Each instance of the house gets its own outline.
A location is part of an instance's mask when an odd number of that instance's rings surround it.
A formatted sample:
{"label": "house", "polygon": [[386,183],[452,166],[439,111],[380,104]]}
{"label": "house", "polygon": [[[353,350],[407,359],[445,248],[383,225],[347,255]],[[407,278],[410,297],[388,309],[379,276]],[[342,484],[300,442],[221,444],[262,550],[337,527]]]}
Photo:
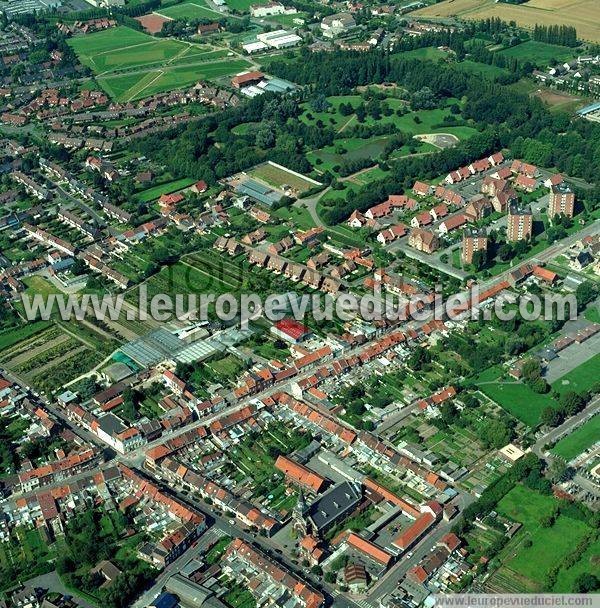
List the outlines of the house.
{"label": "house", "polygon": [[203,193],[207,191],[208,187],[207,183],[203,180],[200,180],[191,186],[190,189],[193,192],[199,194]]}
{"label": "house", "polygon": [[544,186],[548,188],[552,188],[553,186],[557,186],[564,182],[564,177],[560,174],[554,174],[544,181]]}
{"label": "house", "polygon": [[522,174],[530,178],[535,178],[538,174],[538,168],[534,165],[525,163],[519,160],[514,160],[511,166],[511,172],[514,174]]}
{"label": "house", "polygon": [[411,227],[416,228],[429,225],[433,223],[434,219],[431,214],[427,211],[426,211],[416,215],[412,218],[410,223]]}
{"label": "house", "polygon": [[412,189],[414,193],[418,196],[424,197],[429,195],[433,189],[430,185],[420,181],[416,181]]}
{"label": "house", "polygon": [[351,593],[354,594],[364,593],[366,591],[368,582],[366,568],[361,564],[349,563],[345,566],[343,574],[346,585]]}
{"label": "house", "polygon": [[447,234],[452,231],[464,225],[467,221],[467,220],[464,214],[457,214],[445,220],[439,225],[438,230],[440,234]]}
{"label": "house", "polygon": [[197,33],[201,36],[219,32],[220,30],[220,24],[217,22],[212,22],[207,24],[199,24],[197,29]]}
{"label": "house", "polygon": [[297,244],[304,247],[311,247],[319,242],[324,233],[324,227],[318,226],[303,232],[298,232],[294,234],[294,239]]}
{"label": "house", "polygon": [[447,216],[449,212],[447,205],[442,203],[432,208],[430,211],[431,216],[433,217],[436,222],[443,218]]}
{"label": "house", "polygon": [[377,241],[384,246],[406,235],[407,230],[405,225],[400,223],[392,226],[391,227],[380,232],[377,236]]}
{"label": "house", "polygon": [[355,210],[349,217],[346,222],[349,227],[354,228],[361,228],[366,224],[367,220],[365,216],[359,211]]}
{"label": "house", "polygon": [[528,192],[533,192],[537,187],[537,180],[528,176],[524,174],[519,174],[514,182],[515,186]]}
{"label": "house", "polygon": [[419,228],[411,230],[409,237],[409,245],[419,251],[430,254],[439,249],[439,245],[440,245],[438,237],[432,232]]}
{"label": "house", "polygon": [[575,270],[580,271],[590,265],[594,260],[593,256],[587,251],[582,251],[571,261],[569,265]]}

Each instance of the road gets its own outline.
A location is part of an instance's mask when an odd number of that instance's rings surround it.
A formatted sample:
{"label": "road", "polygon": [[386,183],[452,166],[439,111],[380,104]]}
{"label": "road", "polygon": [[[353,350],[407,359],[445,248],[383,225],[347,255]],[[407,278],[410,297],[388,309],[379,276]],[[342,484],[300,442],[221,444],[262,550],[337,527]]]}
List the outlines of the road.
{"label": "road", "polygon": [[599,413],[600,409],[600,394],[592,399],[585,409],[578,414],[568,419],[564,423],[541,436],[532,447],[532,451],[537,455],[541,457],[546,455],[543,449],[544,445],[555,442],[564,436],[569,434],[586,421]]}
{"label": "road", "polygon": [[[227,535],[233,538],[240,538],[251,544],[255,545],[272,559],[279,562],[298,577],[314,586],[315,588],[325,592],[332,598],[334,587],[312,574],[307,569],[288,558],[274,541],[253,532],[249,532],[236,521],[236,525],[231,525],[227,519],[215,513],[214,507],[196,499],[192,500],[189,494],[185,494],[170,484],[166,487],[164,480],[160,479],[159,483],[163,485],[163,490],[191,507],[204,513],[212,524],[200,540],[208,534]],[[152,599],[160,590],[168,578],[201,551],[202,546],[199,541],[198,545],[185,553],[163,571],[157,580],[156,584],[139,599],[131,608],[145,608],[147,599]],[[351,600],[344,598],[344,603],[350,608],[361,608]],[[158,479],[153,475],[154,480]]]}
{"label": "road", "polygon": [[[375,606],[378,600],[384,596],[394,591],[410,569],[418,564],[435,546],[441,538],[451,530],[454,522],[441,521],[431,533],[427,535],[411,550],[412,554],[410,558],[406,557],[401,557],[399,561],[394,565],[384,577],[374,585],[369,594],[369,600],[371,604]],[[450,504],[454,504],[459,508],[460,514],[470,504],[476,500],[474,497],[466,493],[462,493]]]}

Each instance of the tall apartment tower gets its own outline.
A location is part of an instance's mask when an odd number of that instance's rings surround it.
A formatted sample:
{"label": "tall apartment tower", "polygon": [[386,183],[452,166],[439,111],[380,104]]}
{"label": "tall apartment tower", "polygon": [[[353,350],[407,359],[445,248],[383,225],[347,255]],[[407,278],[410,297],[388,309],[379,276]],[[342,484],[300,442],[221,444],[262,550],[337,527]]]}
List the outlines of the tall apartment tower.
{"label": "tall apartment tower", "polygon": [[532,236],[532,228],[533,224],[532,213],[530,207],[517,204],[513,204],[509,206],[508,212],[507,235],[507,242],[513,242],[526,240]]}
{"label": "tall apartment tower", "polygon": [[462,260],[464,264],[471,264],[473,260],[473,255],[478,251],[487,251],[488,242],[487,235],[485,228],[478,228],[472,227],[464,230],[462,244]]}
{"label": "tall apartment tower", "polygon": [[575,200],[575,194],[567,183],[563,182],[557,185],[553,185],[551,188],[548,211],[548,215],[551,220],[556,215],[564,215],[567,217],[572,218],[574,214]]}

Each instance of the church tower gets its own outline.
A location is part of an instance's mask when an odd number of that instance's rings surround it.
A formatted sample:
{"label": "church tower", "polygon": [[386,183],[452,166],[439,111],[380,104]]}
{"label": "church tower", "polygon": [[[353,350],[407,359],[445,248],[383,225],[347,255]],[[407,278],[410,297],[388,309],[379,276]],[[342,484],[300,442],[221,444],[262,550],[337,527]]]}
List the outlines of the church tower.
{"label": "church tower", "polygon": [[308,509],[302,490],[300,489],[297,502],[293,510],[292,516],[293,522],[293,529],[297,532],[299,536],[303,537],[308,534],[308,527],[306,515]]}

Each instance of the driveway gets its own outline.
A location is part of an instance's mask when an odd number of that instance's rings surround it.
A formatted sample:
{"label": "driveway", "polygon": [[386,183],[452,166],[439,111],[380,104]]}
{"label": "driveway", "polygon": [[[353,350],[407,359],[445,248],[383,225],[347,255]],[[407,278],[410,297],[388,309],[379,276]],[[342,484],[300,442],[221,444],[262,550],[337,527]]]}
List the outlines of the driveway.
{"label": "driveway", "polygon": [[46,589],[50,592],[71,596],[78,606],[85,608],[95,608],[94,606],[77,596],[71,591],[66,588],[56,571],[54,571],[49,573],[35,577],[24,582],[24,584],[35,588],[41,588]]}

